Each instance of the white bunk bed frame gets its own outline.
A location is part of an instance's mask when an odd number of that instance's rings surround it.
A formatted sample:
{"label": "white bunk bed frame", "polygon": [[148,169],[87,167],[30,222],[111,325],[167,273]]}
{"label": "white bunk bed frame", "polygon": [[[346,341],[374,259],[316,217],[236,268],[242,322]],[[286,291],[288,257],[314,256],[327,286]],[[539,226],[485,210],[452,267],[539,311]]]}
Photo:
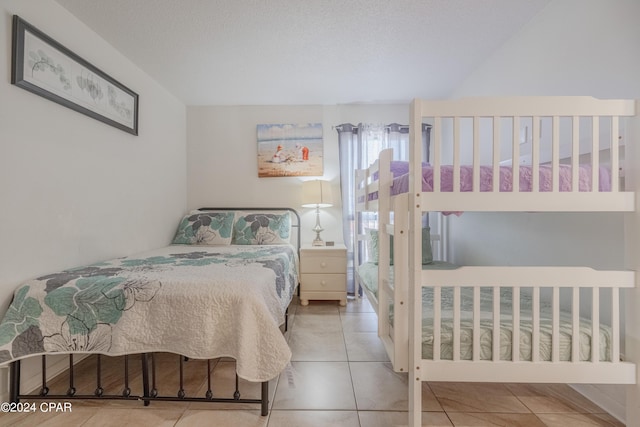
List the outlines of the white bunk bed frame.
{"label": "white bunk bed frame", "polygon": [[[377,220],[379,237],[379,260],[390,259],[390,243],[389,236],[394,235],[394,260],[408,262],[408,215],[399,215],[392,224],[390,218],[391,211],[408,212],[408,197],[406,193],[391,197],[390,189],[393,178],[390,171],[390,165],[392,157],[392,149],[386,149],[381,152],[378,159],[367,169],[356,170],[354,194],[355,198],[356,236],[354,247],[354,260],[359,261],[360,243],[370,238],[359,222],[359,213],[375,212],[379,215]],[[409,335],[408,328],[408,269],[399,267],[395,273],[395,285],[390,282],[390,263],[378,262],[378,296],[374,295],[363,283],[356,270],[355,276],[357,285],[356,296],[362,291],[372,304],[378,317],[378,335],[396,372],[408,372]],[[389,305],[384,301],[392,301],[400,306],[393,327],[389,321]],[[378,197],[370,200],[368,195],[378,192]],[[377,175],[378,179],[373,178]]]}
{"label": "white bunk bed frame", "polygon": [[[378,335],[384,346],[395,372],[407,372],[409,347],[408,334],[408,247],[408,193],[391,196],[390,188],[394,179],[389,169],[394,154],[392,149],[385,149],[379,153],[379,157],[366,169],[355,170],[355,231],[354,260],[360,260],[360,243],[369,241],[370,237],[360,224],[359,214],[372,211],[378,215],[376,227],[379,234],[379,259],[390,259],[390,236],[394,236],[394,265],[404,262],[404,268],[395,269],[395,280],[391,280],[391,269],[388,263],[378,263],[378,296],[372,293],[359,275],[357,269],[355,273],[356,287],[355,293],[357,298],[362,292],[371,303],[378,317]],[[448,241],[446,229],[448,220],[443,215],[431,229],[430,240],[434,260],[447,261]],[[390,308],[386,301],[392,301],[398,305],[397,311],[398,315],[394,317],[394,326],[389,322]],[[368,195],[377,192],[379,197],[369,200]],[[393,219],[395,212],[402,213]]]}
{"label": "white bunk bed frame", "polygon": [[[409,369],[409,426],[421,425],[421,381],[507,382],[636,384],[636,338],[626,340],[625,361],[621,361],[620,324],[620,288],[636,288],[637,276],[633,270],[599,271],[586,267],[462,267],[452,270],[423,270],[421,263],[421,230],[423,213],[433,211],[550,212],[629,212],[625,219],[633,236],[638,234],[636,195],[634,191],[623,191],[619,185],[619,117],[636,116],[636,101],[618,100],[599,100],[589,97],[520,97],[516,98],[479,98],[450,101],[432,101],[414,100],[411,105],[409,193],[391,196],[388,188],[392,179],[389,169],[390,154],[382,154],[378,162],[366,171],[356,173],[356,210],[378,210],[379,216],[380,260],[389,258],[389,235],[394,235],[395,284],[390,287],[387,263],[379,262],[378,307],[379,333],[396,370]],[[513,296],[512,325],[520,325],[520,291],[525,287],[532,289],[532,360],[519,360],[520,329],[512,327],[512,360],[500,360],[500,327],[492,329],[492,360],[480,360],[480,334],[473,334],[472,360],[460,360],[460,300],[462,287],[473,288],[473,331],[480,329],[480,288],[493,288],[493,325],[500,325],[500,288],[511,288]],[[520,119],[529,117],[532,122],[532,191],[520,192],[517,178],[513,183],[513,192],[499,192],[499,179],[494,179],[492,191],[479,191],[480,167],[479,146],[481,117],[493,120],[493,177],[499,176],[501,118],[512,119],[512,158],[519,159]],[[596,154],[600,148],[599,117],[610,117],[611,191],[598,192],[599,155],[591,156],[593,191],[579,191],[576,184],[570,192],[560,192],[558,185],[560,162],[560,119],[571,118],[571,152],[572,182],[577,184],[581,117],[591,117],[591,148]],[[462,118],[473,118],[473,189],[468,192],[459,191],[461,156],[460,125]],[[453,360],[440,360],[440,299],[443,288],[453,288]],[[552,191],[538,192],[540,156],[540,121],[541,117],[552,118],[551,153]],[[552,296],[551,361],[541,361],[538,349],[540,344],[540,289],[548,289]],[[571,361],[560,361],[560,288],[568,288],[571,294],[572,318]],[[443,119],[452,120],[453,127],[453,192],[440,191]],[[592,298],[590,312],[592,327],[590,361],[579,361],[580,288],[589,290]],[[426,286],[433,288],[433,359],[422,359],[422,291]],[[600,360],[600,288],[611,288],[611,340],[608,360]],[[422,142],[419,130],[425,118],[432,120],[431,142],[433,174],[433,191],[422,192]],[[627,422],[639,421],[637,403],[627,398]],[[389,327],[387,297],[394,301],[394,328]],[[378,200],[369,202],[366,195],[378,190]],[[513,161],[513,176],[519,177],[519,162]],[[631,148],[626,153],[628,165],[635,149]],[[368,177],[377,170],[379,175],[377,182]],[[628,185],[632,174],[626,173],[627,189],[636,185]],[[389,211],[395,211],[393,225],[389,220]],[[627,243],[627,251],[634,250],[635,242]],[[634,289],[629,300],[638,299]],[[398,215],[406,209],[409,215]]]}

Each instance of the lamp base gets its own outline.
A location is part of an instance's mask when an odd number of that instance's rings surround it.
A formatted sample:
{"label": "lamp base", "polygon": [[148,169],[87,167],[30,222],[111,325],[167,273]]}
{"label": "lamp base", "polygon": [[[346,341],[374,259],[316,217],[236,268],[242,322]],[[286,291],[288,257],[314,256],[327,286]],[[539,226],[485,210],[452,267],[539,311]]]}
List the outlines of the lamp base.
{"label": "lamp base", "polygon": [[312,245],[313,246],[325,246],[325,242],[319,237],[319,233],[315,240],[313,240]]}
{"label": "lamp base", "polygon": [[320,207],[316,206],[316,224],[312,230],[316,233],[316,238],[312,241],[312,246],[324,246],[325,244],[323,240],[321,239],[320,234],[324,229],[322,228],[320,224],[319,208]]}

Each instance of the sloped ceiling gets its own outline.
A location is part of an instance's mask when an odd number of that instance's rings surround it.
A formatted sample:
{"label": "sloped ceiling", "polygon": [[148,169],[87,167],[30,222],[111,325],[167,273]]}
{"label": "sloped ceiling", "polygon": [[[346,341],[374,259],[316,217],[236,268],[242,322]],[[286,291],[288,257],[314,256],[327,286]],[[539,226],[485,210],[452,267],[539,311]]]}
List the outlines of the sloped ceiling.
{"label": "sloped ceiling", "polygon": [[405,102],[415,97],[434,98],[446,97],[489,55],[520,30],[551,0],[107,0],[55,0],[130,59],[187,105],[269,105],[340,104],[370,102]]}

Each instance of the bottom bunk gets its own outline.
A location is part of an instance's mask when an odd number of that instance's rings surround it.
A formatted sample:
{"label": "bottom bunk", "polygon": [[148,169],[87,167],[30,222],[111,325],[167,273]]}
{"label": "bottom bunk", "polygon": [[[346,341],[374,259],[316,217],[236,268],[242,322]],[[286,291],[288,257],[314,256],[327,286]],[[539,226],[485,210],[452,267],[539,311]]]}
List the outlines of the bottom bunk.
{"label": "bottom bunk", "polygon": [[[587,317],[580,315],[580,288],[538,287],[497,286],[444,286],[422,287],[420,358],[433,369],[435,363],[471,361],[516,362],[554,362],[589,363],[612,362],[603,364],[608,376],[612,367],[620,372],[619,379],[628,383],[632,365],[620,361],[619,319],[614,316],[601,321],[599,312]],[[358,279],[378,313],[378,265],[368,261],[357,268]],[[390,344],[396,347],[405,341],[393,328],[394,320],[408,318],[408,309],[406,305],[395,306],[391,299],[388,303],[388,323],[390,327]],[[424,275],[440,272],[443,278],[452,273],[466,274],[470,267],[457,267],[445,261],[422,266]],[[406,363],[400,359],[404,353],[386,345],[390,357],[397,371],[404,371]],[[459,381],[472,381],[473,376],[478,381],[487,381],[486,372],[478,372],[472,375],[460,372],[457,376]],[[439,367],[432,375],[428,374],[430,380],[452,380],[448,373],[443,374]],[[570,298],[570,305],[560,302],[560,293]],[[598,310],[599,294],[592,303],[593,310]],[[595,287],[586,290],[591,296],[600,289]],[[390,268],[390,277],[393,284],[393,268]],[[611,293],[619,295],[618,287]],[[459,365],[452,365],[451,369],[456,370]],[[614,377],[608,377],[605,382],[609,382]]]}
{"label": "bottom bunk", "polygon": [[[635,382],[635,365],[621,360],[620,293],[623,288],[633,288],[636,274],[630,271],[599,271],[583,267],[461,267],[453,270],[441,271],[423,271],[420,292],[422,303],[414,304],[414,343],[429,380],[463,381],[602,383],[622,384]],[[482,363],[474,367],[465,372],[463,363]],[[402,315],[411,315],[408,310]]]}
{"label": "bottom bunk", "polygon": [[439,234],[433,239],[426,238],[430,229],[424,226],[416,243],[421,246],[421,256],[416,258],[415,284],[410,281],[408,230],[402,210],[403,200],[396,197],[392,202],[393,224],[388,222],[386,213],[378,215],[382,219],[376,232],[369,232],[380,251],[371,250],[373,262],[361,264],[357,269],[357,279],[378,313],[378,332],[396,371],[415,371],[416,380],[478,382],[537,382],[635,384],[635,364],[624,361],[621,345],[621,301],[623,289],[635,287],[635,271],[599,271],[586,267],[546,267],[457,266],[444,262],[433,262],[433,242],[440,243]]}
{"label": "bottom bunk", "polygon": [[411,287],[411,303],[404,313],[411,320],[409,338],[409,425],[418,425],[421,411],[421,381],[599,384],[636,384],[636,365],[623,360],[621,349],[620,311],[621,291],[625,288],[634,288],[635,271],[598,271],[584,267],[461,267],[445,271],[421,271],[420,285]]}
{"label": "bottom bunk", "polygon": [[[455,288],[451,287],[433,288],[423,288],[422,319],[422,358],[429,360],[494,360],[494,353],[497,349],[495,360],[504,361],[514,360],[513,356],[517,353],[516,361],[534,361],[534,317],[537,313],[537,360],[542,361],[551,361],[553,346],[553,314],[550,302],[540,302],[539,313],[534,312],[531,291],[519,293],[519,322],[514,320],[514,293],[512,288],[501,287],[494,295],[494,288]],[[557,360],[562,361],[572,361],[575,356],[572,351],[573,327],[571,311],[560,311],[558,323],[559,338]],[[578,330],[577,361],[590,361],[593,328],[589,319],[579,318]],[[598,359],[602,361],[611,361],[612,329],[607,325],[600,325]],[[438,299],[440,303],[439,326],[435,314]],[[499,336],[499,345],[493,346],[494,335]],[[474,300],[474,293],[479,289],[479,302]],[[498,318],[493,317],[497,302],[499,313]],[[474,305],[480,303],[479,311],[474,312]],[[439,356],[435,357],[434,350],[439,347]],[[458,318],[453,307],[459,306]],[[440,333],[438,340],[437,329]]]}
{"label": "bottom bunk", "polygon": [[420,413],[421,382],[452,382],[608,384],[636,384],[636,365],[625,360],[621,326],[622,315],[620,308],[625,290],[634,287],[635,273],[631,271],[599,271],[582,267],[463,267],[426,269],[422,266],[420,298],[412,292],[409,305],[392,304],[388,319],[391,325],[416,319],[410,326],[409,341],[410,403],[413,417]]}

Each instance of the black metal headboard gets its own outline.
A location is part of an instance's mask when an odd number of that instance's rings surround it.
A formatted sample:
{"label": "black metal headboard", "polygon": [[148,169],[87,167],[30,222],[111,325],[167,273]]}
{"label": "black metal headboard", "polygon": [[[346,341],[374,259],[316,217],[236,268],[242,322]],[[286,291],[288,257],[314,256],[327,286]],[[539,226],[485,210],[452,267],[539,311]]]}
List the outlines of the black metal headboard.
{"label": "black metal headboard", "polygon": [[292,221],[292,227],[295,227],[297,230],[297,235],[296,246],[299,254],[301,243],[301,236],[300,217],[297,211],[291,208],[285,207],[202,207],[197,210],[206,211],[210,210],[219,211],[288,211],[292,213],[295,218],[295,221]]}

